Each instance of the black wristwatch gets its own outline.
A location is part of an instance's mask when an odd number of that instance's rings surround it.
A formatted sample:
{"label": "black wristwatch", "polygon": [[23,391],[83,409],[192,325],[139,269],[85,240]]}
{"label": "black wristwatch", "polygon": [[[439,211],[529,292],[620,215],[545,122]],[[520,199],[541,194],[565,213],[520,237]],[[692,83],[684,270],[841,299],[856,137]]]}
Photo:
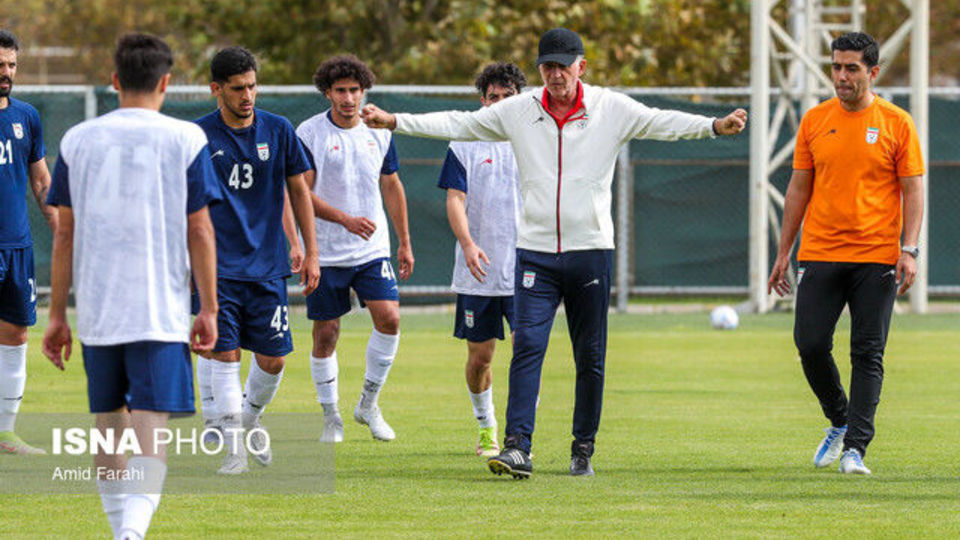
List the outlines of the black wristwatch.
{"label": "black wristwatch", "polygon": [[919,248],[916,246],[909,246],[905,245],[901,247],[901,251],[910,255],[915,259],[919,259]]}

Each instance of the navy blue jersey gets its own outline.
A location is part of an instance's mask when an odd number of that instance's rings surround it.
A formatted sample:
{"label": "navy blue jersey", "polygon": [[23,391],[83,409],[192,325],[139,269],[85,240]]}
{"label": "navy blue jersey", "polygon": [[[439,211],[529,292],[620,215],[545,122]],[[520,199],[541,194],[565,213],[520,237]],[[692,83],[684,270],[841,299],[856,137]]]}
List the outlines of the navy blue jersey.
{"label": "navy blue jersey", "polygon": [[39,115],[34,107],[24,102],[9,97],[9,105],[0,111],[0,249],[12,249],[28,247],[32,245],[26,201],[26,191],[28,179],[28,165],[45,157],[45,149]]}
{"label": "navy blue jersey", "polygon": [[290,122],[285,118],[254,108],[254,123],[247,128],[234,129],[224,124],[219,109],[195,121],[207,134],[212,162],[223,187],[224,197],[222,202],[209,209],[216,233],[218,277],[240,280],[256,281],[290,276],[282,223],[286,178],[310,170],[308,159]]}

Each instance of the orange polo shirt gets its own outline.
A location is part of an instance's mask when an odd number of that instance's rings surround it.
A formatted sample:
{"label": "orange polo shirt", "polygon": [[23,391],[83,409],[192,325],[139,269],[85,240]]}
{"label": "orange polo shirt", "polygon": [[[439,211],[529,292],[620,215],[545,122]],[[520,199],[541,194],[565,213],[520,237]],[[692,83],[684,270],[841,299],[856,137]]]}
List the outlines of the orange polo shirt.
{"label": "orange polo shirt", "polygon": [[799,170],[814,170],[812,194],[804,218],[798,260],[895,264],[899,258],[902,223],[900,178],[925,174],[919,140],[913,121],[907,112],[876,95],[870,106],[858,112],[845,111],[836,96],[811,109],[803,116],[797,137],[792,168]]}

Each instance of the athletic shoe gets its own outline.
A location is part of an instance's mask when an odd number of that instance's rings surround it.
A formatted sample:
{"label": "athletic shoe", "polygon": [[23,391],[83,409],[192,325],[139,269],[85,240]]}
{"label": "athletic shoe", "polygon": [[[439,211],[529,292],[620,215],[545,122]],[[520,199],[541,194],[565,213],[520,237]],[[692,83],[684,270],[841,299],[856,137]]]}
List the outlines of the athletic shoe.
{"label": "athletic shoe", "polygon": [[238,453],[227,453],[225,456],[221,466],[217,473],[223,475],[236,475],[244,473],[248,471],[247,459],[245,450]]}
{"label": "athletic shoe", "polygon": [[843,474],[861,474],[866,475],[872,472],[865,466],[859,451],[855,449],[849,449],[843,453],[840,461],[839,472]]}
{"label": "athletic shoe", "polygon": [[337,443],[343,441],[343,420],[339,414],[324,415],[324,426],[318,441],[324,443]]}
{"label": "athletic shoe", "polygon": [[272,463],[272,448],[269,440],[269,436],[258,417],[251,426],[246,430],[250,432],[249,443],[251,453],[258,464],[265,467]]}
{"label": "athletic shoe", "polygon": [[814,465],[819,468],[828,466],[841,456],[844,437],[847,430],[847,426],[841,427],[831,427],[824,430],[826,435],[816,450],[813,460]]}
{"label": "athletic shoe", "polygon": [[[202,443],[206,446],[213,446],[217,445],[219,440],[223,439],[221,426],[219,424],[217,419],[207,419],[204,421],[203,436]],[[220,436],[217,436],[219,432]]]}
{"label": "athletic shoe", "polygon": [[37,455],[46,454],[45,450],[31,446],[25,442],[13,431],[0,432],[0,454],[31,455]]}
{"label": "athletic shoe", "polygon": [[[220,424],[225,436],[225,445],[226,450],[221,467],[217,472],[223,475],[237,475],[248,471],[247,458],[245,443],[246,438],[243,433],[241,427],[241,423],[235,415],[229,415],[221,418]],[[230,448],[233,446],[235,441],[235,452]],[[238,433],[236,429],[241,429]]]}
{"label": "athletic shoe", "polygon": [[511,447],[506,447],[502,453],[489,459],[487,463],[490,470],[493,474],[501,475],[505,473],[509,474],[516,479],[525,479],[529,478],[532,472],[532,461],[527,453],[517,448]]}
{"label": "athletic shoe", "polygon": [[571,447],[571,455],[570,474],[573,476],[593,476],[594,472],[591,465],[591,458],[594,447],[593,442],[589,441],[580,441],[574,440]]}
{"label": "athletic shoe", "polygon": [[499,445],[496,439],[497,426],[490,426],[492,427],[479,428],[479,437],[476,449],[476,453],[478,456],[489,457],[499,455],[500,451]]}
{"label": "athletic shoe", "polygon": [[362,401],[357,404],[354,413],[354,419],[359,423],[368,426],[374,439],[385,441],[391,441],[395,439],[395,431],[386,423],[378,406],[374,406],[369,408],[361,408]]}

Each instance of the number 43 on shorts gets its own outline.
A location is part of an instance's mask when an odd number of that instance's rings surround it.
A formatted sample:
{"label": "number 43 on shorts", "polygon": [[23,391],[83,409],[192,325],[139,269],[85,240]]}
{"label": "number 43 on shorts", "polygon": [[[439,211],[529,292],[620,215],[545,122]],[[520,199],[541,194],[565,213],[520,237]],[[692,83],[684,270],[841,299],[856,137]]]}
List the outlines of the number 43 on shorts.
{"label": "number 43 on shorts", "polygon": [[396,282],[396,278],[390,262],[384,259],[381,266],[381,277],[385,279],[390,279]]}
{"label": "number 43 on shorts", "polygon": [[278,305],[271,320],[270,326],[279,332],[284,332],[289,329],[288,306],[282,306]]}

